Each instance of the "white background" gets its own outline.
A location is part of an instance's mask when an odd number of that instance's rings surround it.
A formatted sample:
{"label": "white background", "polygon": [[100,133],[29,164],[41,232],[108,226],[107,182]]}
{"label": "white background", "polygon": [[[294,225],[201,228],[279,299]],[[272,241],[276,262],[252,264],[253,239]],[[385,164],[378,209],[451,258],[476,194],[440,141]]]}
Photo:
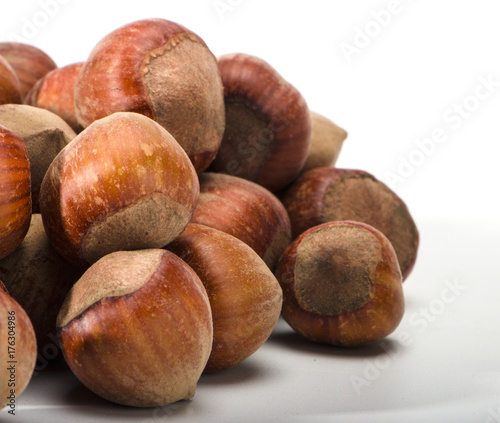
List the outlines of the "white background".
{"label": "white background", "polygon": [[[337,166],[366,170],[387,183],[405,200],[421,231],[421,246],[415,271],[405,283],[408,314],[391,341],[398,346],[392,356],[382,350],[384,361],[376,361],[381,348],[349,353],[308,345],[282,334],[287,328],[281,324],[274,339],[245,366],[229,374],[229,383],[223,375],[203,380],[191,408],[180,406],[167,413],[171,421],[180,409],[190,417],[204,416],[217,422],[216,408],[227,418],[245,420],[262,408],[275,410],[275,419],[305,416],[321,421],[338,414],[339,421],[415,421],[493,422],[500,421],[500,366],[498,356],[500,338],[497,326],[500,300],[498,254],[499,219],[500,91],[500,5],[498,0],[391,0],[282,1],[256,0],[128,1],[27,0],[4,3],[0,19],[0,39],[6,41],[18,36],[48,53],[61,66],[86,59],[94,45],[106,34],[124,24],[141,18],[160,17],[179,22],[202,37],[216,56],[238,51],[256,55],[266,60],[303,93],[311,109],[325,115],[349,132]],[[113,412],[124,418],[124,410],[81,396],[93,406],[92,414],[75,397],[67,398],[56,392],[34,401],[41,383],[37,378],[23,400],[28,417],[31,405],[70,404],[84,422],[87,418],[112,419]],[[251,365],[271,365],[279,376],[290,375],[281,385],[274,378],[251,381]],[[352,375],[366,376],[372,365],[379,366],[386,365],[360,393],[355,392]],[[428,144],[426,153],[418,146],[440,129],[444,142]],[[135,414],[135,421],[154,421],[151,414]],[[51,411],[46,421],[56,421],[57,412]],[[407,349],[404,341],[408,333],[412,344]],[[395,185],[389,179],[399,176]]]}
{"label": "white background", "polygon": [[[182,24],[201,36],[216,55],[239,51],[260,56],[266,60],[303,93],[311,109],[325,115],[348,131],[349,135],[338,163],[342,167],[363,169],[389,183],[387,172],[404,175],[393,187],[417,217],[471,218],[496,218],[500,212],[494,189],[498,180],[497,161],[500,137],[498,114],[500,110],[500,28],[498,21],[500,8],[497,0],[478,0],[284,1],[247,0],[129,1],[24,0],[6,3],[0,17],[0,39],[7,40],[17,36],[47,52],[59,66],[86,59],[94,45],[110,31],[133,20],[150,17],[162,17]],[[415,141],[429,138],[436,127],[446,132],[446,140],[422,159]],[[499,82],[489,97],[476,102],[468,97],[473,95],[481,77]],[[444,117],[449,108],[465,103],[470,110],[468,118],[447,122]],[[378,24],[375,16],[388,9],[394,10],[385,26]],[[413,169],[401,169],[401,160],[414,161]],[[358,51],[346,56],[342,50],[348,44]],[[367,41],[360,36],[358,30],[370,34]],[[454,110],[449,117],[459,116]]]}

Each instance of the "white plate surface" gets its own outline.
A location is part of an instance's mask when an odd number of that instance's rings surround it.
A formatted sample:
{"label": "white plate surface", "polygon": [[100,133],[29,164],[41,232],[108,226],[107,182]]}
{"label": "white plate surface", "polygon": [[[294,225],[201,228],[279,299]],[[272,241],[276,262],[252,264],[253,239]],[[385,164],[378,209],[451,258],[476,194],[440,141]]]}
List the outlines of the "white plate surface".
{"label": "white plate surface", "polygon": [[280,321],[271,337],[259,351],[235,368],[215,374],[202,375],[194,399],[155,409],[137,409],[115,405],[101,399],[81,385],[65,366],[54,366],[38,373],[18,401],[15,419],[9,419],[5,409],[0,412],[0,421],[52,423],[85,422],[266,422],[293,421],[330,422],[419,422],[491,423],[500,421],[500,333],[498,329],[500,292],[498,254],[499,225],[425,221],[420,223],[421,247],[415,271],[405,283],[406,314],[398,329],[387,339],[369,347],[356,349],[340,349],[308,342],[292,331],[284,321]]}

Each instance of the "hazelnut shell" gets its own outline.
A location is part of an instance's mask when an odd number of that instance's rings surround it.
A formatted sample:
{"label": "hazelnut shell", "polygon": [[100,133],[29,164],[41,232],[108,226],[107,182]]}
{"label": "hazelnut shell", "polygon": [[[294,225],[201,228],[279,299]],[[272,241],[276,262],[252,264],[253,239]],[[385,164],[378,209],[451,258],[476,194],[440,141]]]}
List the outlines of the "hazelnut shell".
{"label": "hazelnut shell", "polygon": [[209,357],[213,336],[212,315],[206,291],[196,273],[182,260],[168,251],[158,249],[135,251],[120,251],[107,255],[92,265],[70,291],[57,318],[58,332],[64,356],[72,371],[84,385],[107,400],[125,405],[140,407],[163,406],[176,401],[193,397],[197,383]]}
{"label": "hazelnut shell", "polygon": [[224,110],[223,89],[216,59],[201,38],[183,26],[165,19],[144,19],[127,24],[106,35],[94,48],[81,70],[75,86],[75,106],[77,119],[84,128],[96,120],[115,112],[127,111],[140,113],[156,121],[168,130],[186,151],[198,173],[206,169],[214,157],[220,145],[224,129]]}
{"label": "hazelnut shell", "polygon": [[309,229],[293,241],[281,258],[276,271],[277,278],[283,290],[284,296],[282,314],[284,318],[294,330],[313,341],[338,346],[352,347],[368,344],[384,338],[394,331],[399,324],[404,314],[404,299],[401,274],[393,246],[381,232],[370,226],[359,222],[338,221],[325,223]]}

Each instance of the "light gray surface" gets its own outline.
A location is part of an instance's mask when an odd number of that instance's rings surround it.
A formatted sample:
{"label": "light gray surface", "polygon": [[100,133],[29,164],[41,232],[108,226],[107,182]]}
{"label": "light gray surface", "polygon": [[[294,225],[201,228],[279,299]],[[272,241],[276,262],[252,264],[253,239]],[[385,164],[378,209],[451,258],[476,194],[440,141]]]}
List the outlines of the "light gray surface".
{"label": "light gray surface", "polygon": [[203,375],[193,399],[157,409],[136,409],[114,405],[102,400],[84,387],[64,367],[45,370],[32,379],[30,386],[18,400],[17,417],[11,419],[2,409],[0,420],[47,423],[88,422],[248,422],[304,421],[311,422],[416,422],[492,423],[500,421],[500,333],[498,329],[500,292],[498,254],[499,225],[484,223],[422,221],[418,222],[421,234],[421,247],[415,271],[405,283],[406,309],[405,317],[396,332],[387,339],[373,346],[357,349],[339,349],[311,343],[294,334],[284,321],[280,321],[270,339],[257,353],[235,368],[215,374]]}

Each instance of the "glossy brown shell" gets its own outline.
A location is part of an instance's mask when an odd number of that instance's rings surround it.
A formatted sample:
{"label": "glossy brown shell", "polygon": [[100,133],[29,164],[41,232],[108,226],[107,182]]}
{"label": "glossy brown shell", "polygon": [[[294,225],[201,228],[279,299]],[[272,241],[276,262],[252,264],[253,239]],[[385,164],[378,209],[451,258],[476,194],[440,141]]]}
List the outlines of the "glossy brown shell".
{"label": "glossy brown shell", "polygon": [[[312,341],[347,347],[365,345],[384,338],[394,331],[403,317],[405,306],[401,275],[394,249],[385,236],[379,231],[368,225],[358,222],[338,221],[329,222],[310,228],[293,241],[281,257],[276,272],[276,276],[283,290],[283,304],[282,315],[293,329]],[[337,301],[336,295],[354,297],[358,294],[350,289],[360,285],[356,279],[360,277],[371,286],[369,298],[356,306],[327,313],[309,309],[300,303],[304,294],[298,291],[297,280],[299,269],[299,261],[303,255],[312,254],[310,250],[302,248],[303,244],[321,232],[333,234],[328,242],[321,236],[311,242],[317,242],[317,248],[328,252],[327,256],[312,255],[309,269],[302,269],[303,276],[309,279],[307,284],[317,290],[314,295],[318,297],[324,295],[322,302]],[[366,239],[367,235],[373,239],[365,256],[369,260],[364,260],[358,252],[363,251],[364,245],[356,242],[360,239]],[[322,268],[334,264],[343,268],[321,275]],[[327,285],[331,284],[343,288],[338,292]],[[346,279],[340,281],[334,280],[339,273]],[[356,232],[365,232],[359,238]],[[336,251],[336,255],[331,254],[332,249]],[[342,231],[341,236],[335,235]],[[339,255],[345,256],[339,260]]]}
{"label": "glossy brown shell", "polygon": [[126,111],[140,113],[156,121],[167,129],[187,152],[199,174],[206,169],[214,157],[220,145],[224,128],[224,110],[223,89],[216,59],[201,38],[183,26],[165,19],[144,19],[122,26],[106,36],[95,46],[80,72],[75,87],[75,103],[77,119],[84,128],[96,120],[115,112]]}
{"label": "glossy brown shell", "polygon": [[137,113],[123,112],[100,119],[87,128],[62,150],[49,167],[41,186],[40,195],[40,207],[47,235],[57,251],[67,259],[76,264],[89,264],[111,251],[162,247],[181,233],[191,218],[199,195],[199,182],[193,166],[185,152],[167,131],[151,119]]}
{"label": "glossy brown shell", "polygon": [[21,103],[21,89],[19,81],[17,76],[12,68],[7,61],[0,54],[0,104]]}
{"label": "glossy brown shell", "polygon": [[291,182],[299,173],[307,158],[311,142],[311,119],[306,101],[297,89],[283,78],[270,64],[255,56],[239,53],[218,57],[219,66],[224,87],[224,96],[226,107],[226,128],[219,152],[209,170],[215,172],[222,172],[241,177],[255,182],[274,192],[278,191]]}
{"label": "glossy brown shell", "polygon": [[310,170],[301,175],[283,194],[281,198],[289,214],[294,238],[313,226],[331,221],[350,220],[362,222],[370,225],[381,231],[392,243],[398,257],[404,280],[408,277],[415,264],[419,242],[419,233],[415,222],[406,205],[400,197],[388,187],[369,173],[361,170],[324,167]]}
{"label": "glossy brown shell", "polygon": [[257,252],[267,265],[273,270],[280,256],[291,241],[291,231],[289,218],[285,208],[274,194],[256,183],[234,176],[223,174],[206,172],[200,175],[200,197],[191,222],[202,224],[230,234],[244,242]]}
{"label": "glossy brown shell", "polygon": [[76,81],[84,62],[79,62],[52,70],[43,77],[32,87],[25,100],[26,104],[49,110],[59,116],[70,125],[73,130],[77,133],[81,132],[83,128],[78,122],[76,118],[74,103],[74,90]]}
{"label": "glossy brown shell", "polygon": [[14,42],[0,42],[0,55],[7,60],[14,70],[20,81],[21,95],[22,101],[36,82],[50,71],[56,68],[57,66],[50,56],[38,48],[29,44]]}
{"label": "glossy brown shell", "polygon": [[29,228],[31,216],[31,185],[30,164],[27,149],[22,138],[6,128],[0,125],[0,240],[0,259],[6,256],[14,250],[24,238]]}

